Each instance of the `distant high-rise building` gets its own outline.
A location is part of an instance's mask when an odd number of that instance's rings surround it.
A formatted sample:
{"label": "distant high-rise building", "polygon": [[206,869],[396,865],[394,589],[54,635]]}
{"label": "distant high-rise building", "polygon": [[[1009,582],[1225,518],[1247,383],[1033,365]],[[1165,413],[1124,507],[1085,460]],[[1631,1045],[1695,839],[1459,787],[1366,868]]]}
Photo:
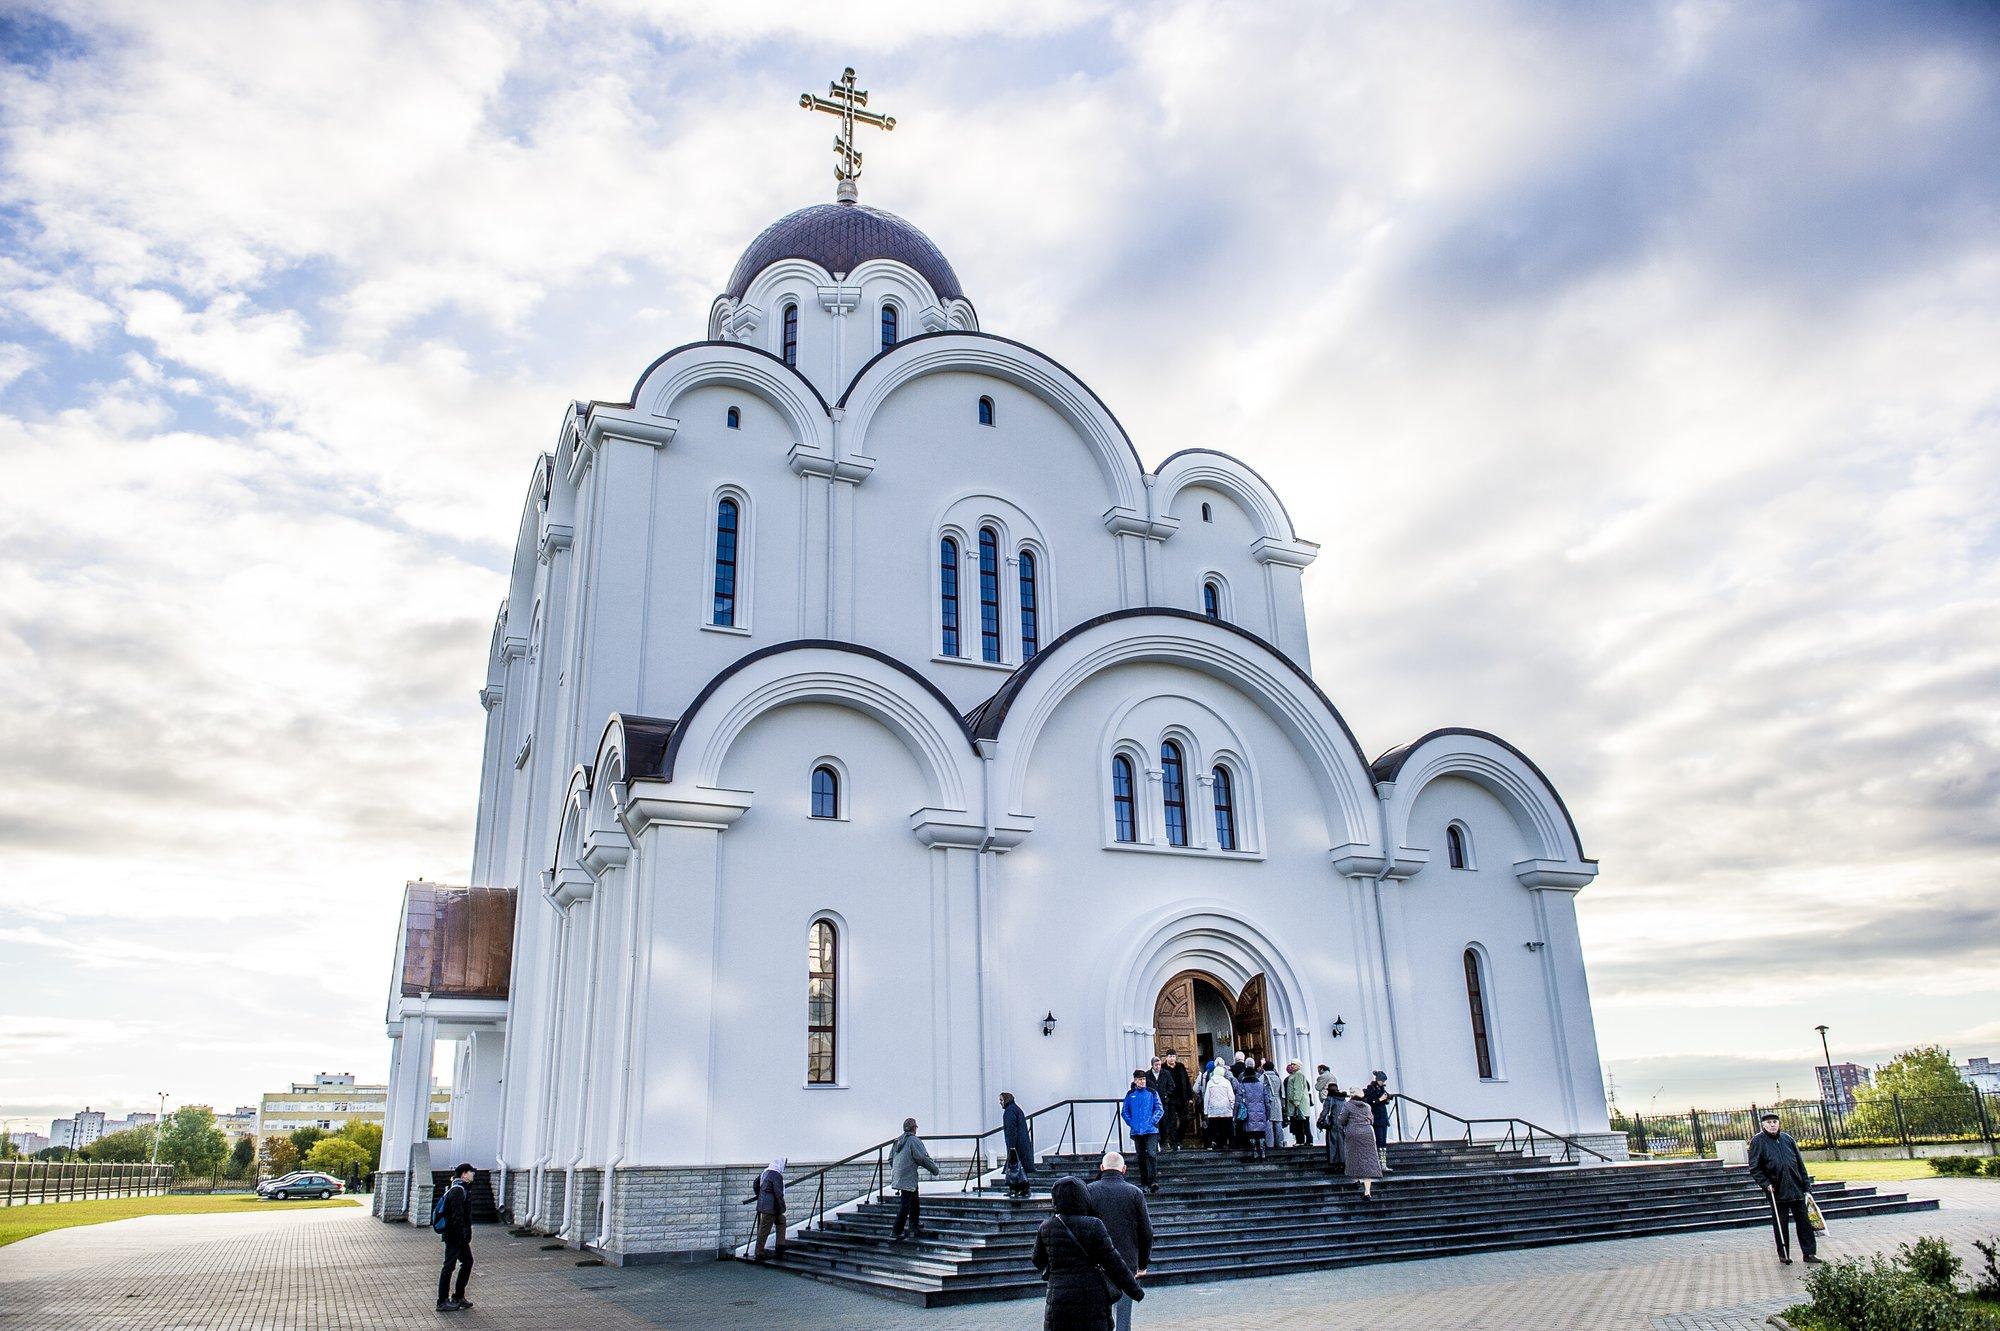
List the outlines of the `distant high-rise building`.
{"label": "distant high-rise building", "polygon": [[1976,1090],[1987,1093],[2000,1094],[2000,1069],[1988,1057],[1975,1057],[1958,1066],[1961,1077]]}
{"label": "distant high-rise building", "polygon": [[[353,1074],[319,1074],[310,1082],[292,1083],[288,1092],[265,1093],[256,1112],[256,1133],[261,1137],[287,1134],[298,1128],[311,1126],[334,1132],[353,1120],[383,1124],[387,1093],[387,1085],[358,1085]],[[432,1087],[430,1117],[448,1119],[451,1107],[451,1092]]]}
{"label": "distant high-rise building", "polygon": [[32,1131],[21,1131],[9,1133],[9,1139],[22,1155],[33,1155],[48,1148],[51,1144],[50,1136]]}
{"label": "distant high-rise building", "polygon": [[1852,1109],[1857,1089],[1872,1084],[1872,1072],[1859,1064],[1847,1062],[1833,1065],[1831,1069],[1823,1064],[1815,1069],[1822,1099],[1840,1110]]}

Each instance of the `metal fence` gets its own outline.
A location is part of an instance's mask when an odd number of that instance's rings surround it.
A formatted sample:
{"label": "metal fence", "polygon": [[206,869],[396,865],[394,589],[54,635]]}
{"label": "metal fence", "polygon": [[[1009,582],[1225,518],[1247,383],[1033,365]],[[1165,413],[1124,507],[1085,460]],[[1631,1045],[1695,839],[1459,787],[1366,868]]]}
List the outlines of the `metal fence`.
{"label": "metal fence", "polygon": [[0,1207],[63,1201],[164,1194],[173,1181],[173,1166],[167,1165],[21,1161],[0,1161]]}
{"label": "metal fence", "polygon": [[1913,1159],[1919,1146],[1963,1146],[1996,1153],[1996,1130],[2000,1130],[2000,1093],[1970,1092],[1960,1095],[1933,1097],[1872,1096],[1855,1102],[1815,1101],[1731,1109],[1621,1115],[1633,1156],[1714,1156],[1718,1141],[1747,1141],[1757,1130],[1763,1113],[1777,1112],[1782,1127],[1803,1150],[1900,1149]]}

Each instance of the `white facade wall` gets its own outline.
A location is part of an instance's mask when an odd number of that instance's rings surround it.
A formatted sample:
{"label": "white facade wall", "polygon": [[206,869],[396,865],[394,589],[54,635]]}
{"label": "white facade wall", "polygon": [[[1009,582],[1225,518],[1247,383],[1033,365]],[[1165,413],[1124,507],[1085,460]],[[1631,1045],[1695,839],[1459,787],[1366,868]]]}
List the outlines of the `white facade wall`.
{"label": "white facade wall", "polygon": [[[978,334],[968,304],[940,302],[916,273],[883,259],[839,279],[804,260],[782,260],[711,319],[716,342],[679,349],[648,368],[628,405],[578,404],[533,476],[482,699],[489,708],[473,881],[521,889],[504,1060],[491,1107],[502,1168],[524,1172],[522,1208],[578,1239],[611,1241],[613,1195],[593,1171],[834,1157],[884,1135],[907,1113],[938,1133],[990,1127],[1001,1088],[1030,1104],[1114,1093],[1151,1048],[1151,1002],[1166,975],[1200,966],[1232,986],[1266,975],[1276,1052],[1355,1079],[1380,1066],[1407,1092],[1464,1115],[1517,1115],[1562,1132],[1606,1124],[1571,894],[1594,875],[1556,794],[1527,760],[1493,738],[1445,731],[1370,766],[1309,679],[1301,572],[1314,556],[1261,478],[1223,453],[1188,449],[1147,473],[1109,411],[1067,370],[1028,348]],[[1141,841],[1158,840],[1158,745],[1170,733],[1188,748],[1191,848],[1114,845],[1106,790],[1109,756],[1124,743],[1141,768]],[[839,1084],[804,1085],[805,933],[821,912],[841,928]],[[736,624],[710,623],[716,501],[726,493],[741,509]],[[1473,1065],[1461,955],[1475,943],[1487,960],[1498,1076],[1482,1080]],[[1000,531],[1002,662],[981,662],[978,528]],[[938,540],[961,537],[959,658],[939,654]],[[1215,849],[1208,772],[1217,759],[1233,766],[1241,850]],[[1036,554],[1041,658],[1023,670],[1016,558]],[[843,772],[843,818],[808,818],[809,772],[823,758]],[[672,771],[646,742],[617,716],[677,720]],[[1442,827],[1457,817],[1474,836],[1476,869],[1446,869]],[[775,361],[784,302],[800,304],[799,373]],[[877,357],[881,301],[896,301],[905,344]],[[1238,632],[1195,619],[1211,577]],[[599,1206],[562,1201],[556,1177],[589,1175]],[[975,737],[960,720],[1009,684]]]}

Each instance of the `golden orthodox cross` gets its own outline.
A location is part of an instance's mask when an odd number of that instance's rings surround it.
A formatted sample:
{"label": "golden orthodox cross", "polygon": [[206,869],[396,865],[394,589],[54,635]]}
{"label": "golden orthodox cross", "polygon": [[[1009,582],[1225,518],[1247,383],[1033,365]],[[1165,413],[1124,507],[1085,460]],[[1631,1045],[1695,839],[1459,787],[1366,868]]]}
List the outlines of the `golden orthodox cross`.
{"label": "golden orthodox cross", "polygon": [[850,202],[858,196],[856,181],[861,173],[863,154],[854,147],[854,129],[857,122],[890,131],[895,128],[896,118],[865,110],[869,93],[857,88],[855,70],[849,66],[838,81],[830,83],[828,98],[822,98],[810,93],[801,94],[799,105],[803,108],[841,117],[841,129],[835,140],[837,197]]}

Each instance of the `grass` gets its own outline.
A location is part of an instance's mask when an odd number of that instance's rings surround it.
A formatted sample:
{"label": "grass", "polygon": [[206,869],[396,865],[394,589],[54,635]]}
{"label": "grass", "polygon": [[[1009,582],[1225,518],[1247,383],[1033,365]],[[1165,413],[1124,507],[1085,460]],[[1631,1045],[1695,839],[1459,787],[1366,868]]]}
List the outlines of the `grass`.
{"label": "grass", "polygon": [[0,1209],[0,1247],[54,1229],[157,1215],[185,1215],[245,1212],[260,1209],[289,1209],[352,1206],[360,1203],[350,1198],[321,1201],[270,1202],[246,1193],[215,1195],[171,1195],[119,1198],[29,1205]]}

